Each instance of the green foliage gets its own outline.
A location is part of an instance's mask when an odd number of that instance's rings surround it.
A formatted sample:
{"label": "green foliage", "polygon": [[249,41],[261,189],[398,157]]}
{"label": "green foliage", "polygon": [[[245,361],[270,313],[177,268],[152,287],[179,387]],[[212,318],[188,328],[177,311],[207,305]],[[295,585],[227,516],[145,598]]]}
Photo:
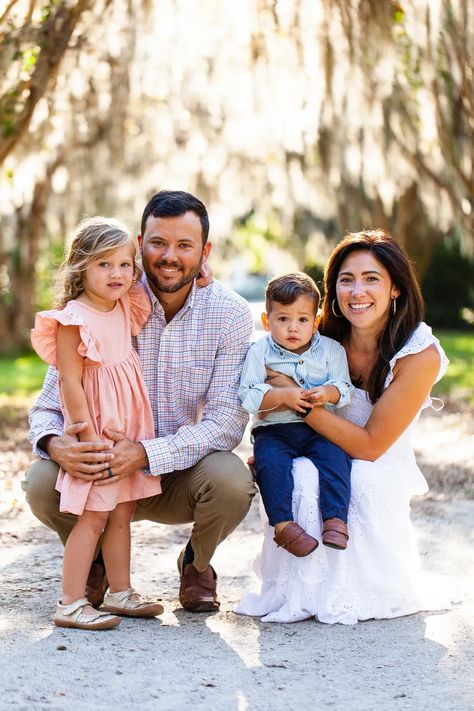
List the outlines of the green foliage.
{"label": "green foliage", "polygon": [[48,0],[44,5],[41,12],[41,22],[43,23],[47,21],[53,12],[56,6],[59,4],[60,0]]}
{"label": "green foliage", "polygon": [[17,113],[17,105],[19,98],[19,93],[17,89],[11,89],[4,97],[0,97],[0,122],[2,134],[4,138],[8,138],[13,133],[15,117]]}
{"label": "green foliage", "polygon": [[248,266],[251,272],[259,273],[266,270],[266,254],[269,243],[282,248],[285,244],[281,223],[275,214],[260,215],[253,212],[240,219],[232,234],[232,243],[238,252],[246,254],[250,262]]}
{"label": "green foliage", "polygon": [[27,49],[22,52],[22,71],[27,72],[31,72],[35,65],[38,59],[40,51],[40,46],[35,46]]}
{"label": "green foliage", "polygon": [[309,263],[305,265],[305,266],[303,271],[311,277],[315,282],[319,288],[322,296],[324,296],[324,266],[314,263]]}
{"label": "green foliage", "polygon": [[435,387],[433,391],[434,395],[449,395],[454,398],[460,398],[468,400],[474,406],[474,332],[451,331],[445,332],[435,332],[445,350],[450,362],[447,373]]}
{"label": "green foliage", "polygon": [[393,35],[395,48],[398,49],[400,75],[414,94],[409,98],[414,99],[417,91],[424,87],[424,83],[421,74],[421,69],[422,53],[421,48],[414,43],[408,34],[406,26],[407,18],[402,8],[397,8],[393,16],[394,22]]}
{"label": "green foliage", "polygon": [[25,396],[30,395],[38,391],[41,387],[47,366],[36,354],[29,353],[18,357],[0,359],[0,393],[12,396]]}
{"label": "green foliage", "polygon": [[393,17],[394,21],[396,24],[400,24],[404,22],[405,18],[405,13],[402,7],[397,3],[394,8]]}
{"label": "green foliage", "polygon": [[64,257],[64,243],[59,241],[55,241],[51,244],[49,244],[42,249],[36,264],[36,280],[35,284],[36,296],[36,306],[39,310],[51,308],[54,303],[54,294],[55,278]]}
{"label": "green foliage", "polygon": [[422,285],[422,292],[427,305],[427,321],[432,327],[451,328],[466,328],[468,321],[465,315],[474,312],[474,259],[462,253],[459,240],[455,238],[442,240],[434,250],[432,260],[423,278]]}

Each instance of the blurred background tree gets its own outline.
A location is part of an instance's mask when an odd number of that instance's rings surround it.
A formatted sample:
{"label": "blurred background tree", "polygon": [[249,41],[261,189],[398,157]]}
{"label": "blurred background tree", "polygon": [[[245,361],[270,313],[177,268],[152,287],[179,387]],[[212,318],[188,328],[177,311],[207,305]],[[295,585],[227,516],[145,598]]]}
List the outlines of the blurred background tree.
{"label": "blurred background tree", "polygon": [[0,4],[0,323],[3,352],[26,346],[35,308],[50,304],[50,284],[69,230],[84,214],[112,214],[125,219],[136,232],[145,199],[158,188],[186,189],[199,195],[210,208],[216,273],[226,279],[236,278],[235,257],[250,271],[269,273],[292,267],[320,269],[334,244],[346,231],[377,226],[388,227],[408,249],[429,297],[432,320],[442,325],[459,325],[474,307],[472,289],[466,288],[450,314],[442,305],[440,294],[452,294],[443,249],[456,256],[455,279],[468,280],[472,274],[474,173],[474,6],[466,0],[416,0],[382,3],[377,0],[242,0],[238,3],[184,0],[11,0]]}

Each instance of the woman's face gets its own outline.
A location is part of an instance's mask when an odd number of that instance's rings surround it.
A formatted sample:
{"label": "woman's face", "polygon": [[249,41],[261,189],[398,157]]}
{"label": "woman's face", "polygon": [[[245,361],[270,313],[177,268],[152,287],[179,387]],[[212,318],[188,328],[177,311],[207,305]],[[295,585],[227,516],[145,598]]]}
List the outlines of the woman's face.
{"label": "woman's face", "polygon": [[366,250],[352,252],[343,262],[337,278],[336,287],[337,301],[341,312],[355,328],[373,328],[382,329],[390,315],[392,307],[392,298],[396,298],[400,292],[394,285],[388,272],[378,259],[370,252]]}

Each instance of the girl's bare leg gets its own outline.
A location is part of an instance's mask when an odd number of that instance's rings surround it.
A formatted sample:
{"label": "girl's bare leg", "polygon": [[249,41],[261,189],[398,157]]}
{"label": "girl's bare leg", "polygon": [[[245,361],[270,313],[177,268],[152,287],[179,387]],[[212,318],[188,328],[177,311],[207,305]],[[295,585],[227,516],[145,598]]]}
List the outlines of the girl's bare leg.
{"label": "girl's bare leg", "polygon": [[131,542],[130,529],[130,524],[135,508],[135,501],[119,503],[114,511],[110,512],[109,517],[102,540],[102,551],[109,584],[109,588],[112,593],[126,590],[131,588],[130,571]]}
{"label": "girl's bare leg", "polygon": [[[64,553],[62,595],[62,604],[67,605],[85,596],[85,591],[87,579],[94,556],[98,540],[107,522],[110,512],[86,511],[79,517],[67,540]],[[89,606],[83,609],[83,614],[97,614],[93,607]]]}

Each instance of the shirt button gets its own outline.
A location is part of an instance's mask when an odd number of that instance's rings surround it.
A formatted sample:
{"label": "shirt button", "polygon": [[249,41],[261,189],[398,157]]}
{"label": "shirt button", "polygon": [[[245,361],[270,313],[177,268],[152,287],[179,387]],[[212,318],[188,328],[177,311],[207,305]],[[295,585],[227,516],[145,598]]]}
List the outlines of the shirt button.
{"label": "shirt button", "polygon": [[302,359],[298,361],[299,364],[303,364],[304,362],[304,360]]}
{"label": "shirt button", "polygon": [[299,381],[302,385],[304,383],[304,379],[300,379]]}

